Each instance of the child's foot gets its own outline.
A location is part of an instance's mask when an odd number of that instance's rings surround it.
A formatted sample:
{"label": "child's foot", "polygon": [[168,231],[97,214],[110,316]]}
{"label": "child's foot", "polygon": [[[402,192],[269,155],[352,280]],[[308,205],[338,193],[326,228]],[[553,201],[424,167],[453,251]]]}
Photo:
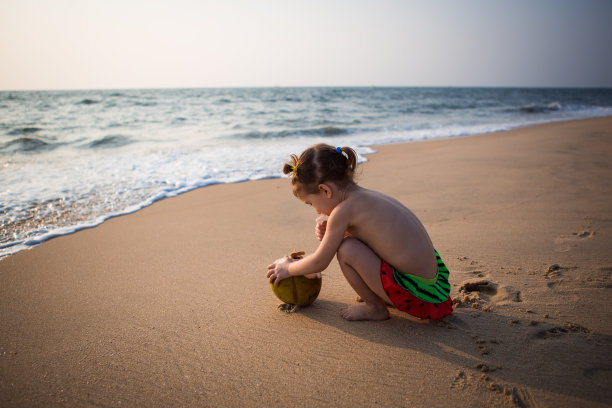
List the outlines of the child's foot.
{"label": "child's foot", "polygon": [[381,308],[374,306],[369,305],[366,303],[360,303],[355,305],[354,305],[341,309],[340,313],[342,317],[348,320],[385,320],[389,318],[389,313],[385,306]]}
{"label": "child's foot", "polygon": [[[364,302],[364,301],[361,296],[357,295],[355,299],[355,301],[359,303]],[[395,306],[391,303],[386,302],[386,305],[389,307],[394,308]]]}

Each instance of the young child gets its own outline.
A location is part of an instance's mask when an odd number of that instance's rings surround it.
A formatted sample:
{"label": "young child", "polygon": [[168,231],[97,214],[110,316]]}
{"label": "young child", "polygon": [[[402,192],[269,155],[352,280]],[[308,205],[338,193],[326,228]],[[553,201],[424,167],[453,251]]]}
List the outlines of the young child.
{"label": "young child", "polygon": [[439,319],[449,315],[452,311],[447,269],[435,250],[423,225],[412,212],[398,201],[386,195],[360,187],[352,180],[358,156],[350,147],[335,148],[325,144],[317,144],[304,151],[299,157],[291,154],[291,163],[286,163],[283,170],[285,174],[291,174],[294,195],[314,209],[317,213],[328,217],[327,221],[317,220],[315,235],[320,242],[318,249],[312,254],[300,260],[285,257],[268,266],[267,279],[276,285],[282,280],[290,276],[307,275],[325,270],[336,254],[342,273],[358,295],[358,303],[341,310],[341,315],[347,320],[384,320],[390,316],[385,304],[392,304],[398,309],[420,318]]}

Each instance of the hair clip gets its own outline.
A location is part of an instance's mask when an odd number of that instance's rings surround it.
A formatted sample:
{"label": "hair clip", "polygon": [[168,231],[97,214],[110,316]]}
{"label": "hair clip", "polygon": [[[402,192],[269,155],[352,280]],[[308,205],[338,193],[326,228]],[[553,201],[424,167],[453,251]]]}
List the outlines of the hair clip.
{"label": "hair clip", "polygon": [[292,166],[291,169],[294,174],[297,174],[297,170],[298,170],[297,166]]}

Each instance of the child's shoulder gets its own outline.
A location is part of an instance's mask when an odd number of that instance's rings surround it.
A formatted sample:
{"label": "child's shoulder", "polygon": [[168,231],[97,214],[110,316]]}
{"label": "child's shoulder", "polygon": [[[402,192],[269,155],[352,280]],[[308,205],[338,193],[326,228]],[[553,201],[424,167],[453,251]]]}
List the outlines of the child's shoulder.
{"label": "child's shoulder", "polygon": [[361,188],[347,200],[350,207],[358,210],[359,211],[366,211],[371,212],[371,211],[394,212],[398,210],[402,211],[406,210],[406,207],[396,199],[378,191]]}
{"label": "child's shoulder", "polygon": [[369,202],[386,201],[392,198],[380,192],[360,187],[358,190],[356,190],[352,196],[353,202]]}
{"label": "child's shoulder", "polygon": [[386,199],[384,194],[371,190],[360,188],[354,191],[341,203],[342,205],[341,207],[346,210],[357,209],[361,209],[366,208],[370,206],[375,206],[379,203],[384,202]]}

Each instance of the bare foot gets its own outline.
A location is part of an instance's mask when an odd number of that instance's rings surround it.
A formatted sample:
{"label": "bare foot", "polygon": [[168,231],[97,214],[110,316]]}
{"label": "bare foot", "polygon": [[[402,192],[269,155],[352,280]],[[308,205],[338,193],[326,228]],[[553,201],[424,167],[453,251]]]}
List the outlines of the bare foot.
{"label": "bare foot", "polygon": [[[355,299],[355,301],[359,303],[364,302],[363,298],[359,295],[357,295]],[[395,308],[395,305],[391,304],[393,303],[385,302],[388,307]]]}
{"label": "bare foot", "polygon": [[379,307],[369,305],[366,303],[361,303],[354,305],[341,309],[340,313],[343,318],[347,320],[385,320],[389,318],[389,313],[386,307],[379,308]]}

